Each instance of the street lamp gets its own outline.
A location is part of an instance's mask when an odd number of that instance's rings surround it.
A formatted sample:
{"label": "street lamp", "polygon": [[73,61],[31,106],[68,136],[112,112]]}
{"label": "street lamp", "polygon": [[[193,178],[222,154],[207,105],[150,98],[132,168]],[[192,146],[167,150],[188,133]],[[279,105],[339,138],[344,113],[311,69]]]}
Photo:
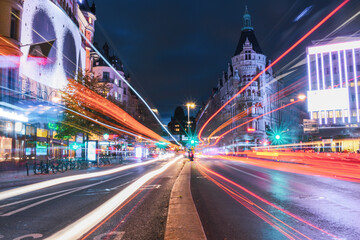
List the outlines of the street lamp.
{"label": "street lamp", "polygon": [[196,104],[195,106],[195,103],[190,102],[186,104],[187,108],[188,116],[188,123],[187,121],[188,127],[188,133],[190,136],[190,108],[193,108],[191,109],[195,108]]}
{"label": "street lamp", "polygon": [[301,93],[298,97],[298,99],[302,101],[306,99],[306,95],[302,94]]}

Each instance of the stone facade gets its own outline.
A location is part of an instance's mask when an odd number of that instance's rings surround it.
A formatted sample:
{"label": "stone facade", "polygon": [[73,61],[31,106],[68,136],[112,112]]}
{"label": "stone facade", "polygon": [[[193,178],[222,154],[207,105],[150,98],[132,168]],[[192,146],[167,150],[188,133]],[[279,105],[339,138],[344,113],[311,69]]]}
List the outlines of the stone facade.
{"label": "stone facade", "polygon": [[[224,108],[215,121],[206,128],[211,129],[204,131],[204,137],[208,137],[218,126],[232,118],[242,115],[239,120],[234,121],[215,135],[216,136],[255,117],[259,116],[280,106],[278,100],[272,100],[271,96],[279,90],[279,83],[273,79],[273,73],[271,68],[264,73],[255,81],[248,85],[253,78],[268,66],[270,62],[263,53],[256,39],[253,28],[251,24],[251,17],[246,8],[243,18],[243,26],[239,42],[234,55],[228,65],[228,70],[223,72],[222,77],[219,81],[217,87],[213,89],[212,95],[199,113],[197,118],[199,129],[212,114],[234,96],[237,92],[246,87],[244,91]],[[238,150],[261,144],[267,139],[266,130],[267,126],[279,125],[279,113],[275,112],[255,120],[242,126],[225,136],[220,143],[221,146],[231,146],[232,150]]]}

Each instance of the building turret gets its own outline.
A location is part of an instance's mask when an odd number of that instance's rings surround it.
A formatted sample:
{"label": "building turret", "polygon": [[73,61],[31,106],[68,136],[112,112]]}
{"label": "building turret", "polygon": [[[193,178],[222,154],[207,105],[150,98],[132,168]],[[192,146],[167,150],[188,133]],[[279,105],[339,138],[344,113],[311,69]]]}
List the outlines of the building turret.
{"label": "building turret", "polygon": [[253,28],[251,22],[251,17],[249,13],[248,14],[248,9],[246,5],[245,8],[245,12],[243,16],[243,26],[242,30],[253,30]]}

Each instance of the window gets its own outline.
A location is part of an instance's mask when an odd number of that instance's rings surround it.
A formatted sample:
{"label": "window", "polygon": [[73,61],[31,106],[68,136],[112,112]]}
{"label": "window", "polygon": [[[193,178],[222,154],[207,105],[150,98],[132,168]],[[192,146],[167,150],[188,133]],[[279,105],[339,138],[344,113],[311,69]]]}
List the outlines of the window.
{"label": "window", "polygon": [[336,118],[340,118],[341,116],[341,111],[337,110],[335,112]]}
{"label": "window", "polygon": [[19,11],[14,9],[12,9],[11,14],[10,31],[10,38],[12,38],[18,40],[19,34],[19,18],[18,20],[19,15]]}
{"label": "window", "polygon": [[318,112],[313,112],[313,119],[318,119]]}
{"label": "window", "polygon": [[108,79],[109,81],[110,76],[109,72],[103,72],[103,80],[107,81]]}
{"label": "window", "polygon": [[349,67],[349,72],[353,72],[353,66],[351,64]]}

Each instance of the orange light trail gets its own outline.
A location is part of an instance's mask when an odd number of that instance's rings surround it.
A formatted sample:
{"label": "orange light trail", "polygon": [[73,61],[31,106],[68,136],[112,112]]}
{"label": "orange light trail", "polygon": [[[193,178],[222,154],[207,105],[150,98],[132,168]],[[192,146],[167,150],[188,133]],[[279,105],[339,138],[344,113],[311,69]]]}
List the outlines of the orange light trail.
{"label": "orange light trail", "polygon": [[[303,83],[306,79],[305,77],[304,77],[284,88],[276,93],[275,93],[270,96],[269,102],[271,102],[275,101],[292,93],[297,90],[298,90],[298,86]],[[232,123],[239,120],[247,115],[249,115],[247,114],[253,110],[251,109],[255,107],[251,105],[251,107],[238,114],[232,118],[231,118],[221,125],[208,136],[208,142],[210,142],[210,138],[223,129],[228,126]]]}
{"label": "orange light trail", "polygon": [[274,66],[276,64],[289,53],[302,42],[316,30],[322,25],[337,12],[346,4],[351,0],[346,0],[343,2],[330,13],[301,38],[294,44],[282,54],[273,62],[262,71],[258,74],[247,84],[216,111],[205,123],[200,130],[198,136],[199,140],[202,142],[201,136],[204,129],[213,118],[223,109],[231,102],[248,87],[255,81],[264,73]]}
{"label": "orange light trail", "polygon": [[[206,157],[240,162],[251,165],[264,168],[287,172],[312,176],[316,175],[335,179],[360,183],[360,158],[354,158],[350,161],[346,161],[340,156],[336,157],[336,155],[330,155],[332,159],[329,159],[328,154],[306,153],[292,153],[270,152],[245,152],[247,156],[246,157],[215,155],[215,156],[206,155]],[[287,160],[291,158],[291,161]]]}
{"label": "orange light trail", "polygon": [[[197,160],[196,161],[197,166],[199,166],[199,170],[203,170],[203,174],[205,172],[209,173],[226,182],[240,189],[251,196],[272,207],[280,211],[288,216],[300,221],[313,228],[334,238],[338,238],[338,237],[318,227],[298,216],[278,206],[259,196],[253,192],[231,180],[214,171],[213,171],[206,167]],[[271,214],[253,202],[252,202],[251,206],[253,206],[257,208],[268,215],[281,223],[285,224],[285,223],[280,220],[276,218]],[[240,195],[239,199],[241,199],[245,198],[244,196],[232,189],[231,193],[232,192],[237,194],[234,195]],[[221,183],[212,178],[207,174],[205,173],[208,178],[209,179],[215,183],[214,181],[221,185],[222,185]],[[285,227],[286,226],[290,227],[290,229],[294,230],[304,236],[303,234],[286,224]],[[223,191],[227,188],[223,185]],[[278,230],[281,228],[275,228]],[[285,232],[281,231],[279,232],[283,233]],[[294,239],[291,236],[290,239]],[[271,223],[270,225],[274,227]],[[261,217],[263,220],[265,219]],[[268,223],[270,222],[265,221]],[[285,236],[289,237],[288,235]]]}
{"label": "orange light trail", "polygon": [[107,116],[120,123],[132,130],[138,132],[158,141],[162,141],[167,142],[167,141],[157,134],[137,121],[126,112],[122,109],[113,103],[106,99],[84,86],[78,83],[71,79],[69,79],[69,83],[67,87],[67,94],[80,105],[90,108],[102,114]]}
{"label": "orange light trail", "polygon": [[304,100],[299,99],[295,101],[287,104],[278,108],[268,112],[260,115],[249,120],[241,124],[240,124],[233,128],[227,131],[222,134],[216,139],[215,143],[209,146],[210,147],[215,146],[221,139],[222,138],[229,133],[234,130],[238,128],[255,120],[262,117],[272,113],[276,111],[280,110],[294,104]]}

